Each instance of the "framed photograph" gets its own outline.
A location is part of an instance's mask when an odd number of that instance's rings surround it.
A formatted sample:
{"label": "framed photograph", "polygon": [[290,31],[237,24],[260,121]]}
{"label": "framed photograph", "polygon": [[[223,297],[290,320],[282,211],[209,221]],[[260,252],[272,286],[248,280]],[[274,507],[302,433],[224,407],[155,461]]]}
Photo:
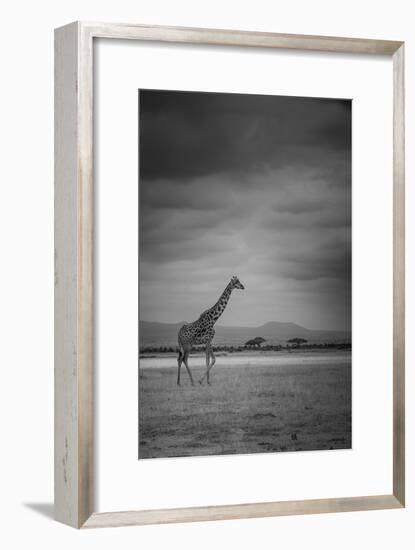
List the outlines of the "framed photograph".
{"label": "framed photograph", "polygon": [[405,506],[404,243],[404,46],[403,42],[217,30],[74,22],[55,31],[55,517],[70,526],[85,528],[397,508]]}

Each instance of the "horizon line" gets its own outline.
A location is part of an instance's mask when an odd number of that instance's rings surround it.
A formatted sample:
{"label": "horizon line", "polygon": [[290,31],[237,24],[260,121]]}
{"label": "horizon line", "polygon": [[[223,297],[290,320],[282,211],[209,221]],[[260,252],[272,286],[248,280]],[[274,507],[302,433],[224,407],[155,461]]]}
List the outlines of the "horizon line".
{"label": "horizon line", "polygon": [[[272,323],[288,324],[295,325],[300,328],[310,331],[338,332],[352,332],[352,329],[328,328],[323,328],[311,329],[299,324],[292,321],[277,321],[267,321],[259,325],[230,325],[216,324],[216,326],[226,328],[248,328],[255,329],[263,327],[265,325]],[[141,319],[139,319],[139,322],[154,323],[169,325],[176,325],[188,323],[187,321],[172,322],[158,321],[154,320],[152,321]]]}

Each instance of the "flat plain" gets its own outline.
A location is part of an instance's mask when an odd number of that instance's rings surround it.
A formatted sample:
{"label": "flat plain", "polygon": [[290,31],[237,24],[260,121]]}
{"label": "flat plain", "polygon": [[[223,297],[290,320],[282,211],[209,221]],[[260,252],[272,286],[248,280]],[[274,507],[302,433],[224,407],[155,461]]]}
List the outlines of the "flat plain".
{"label": "flat plain", "polygon": [[211,372],[211,385],[197,383],[204,371],[204,355],[191,354],[189,365],[196,383],[192,387],[184,366],[181,375],[181,386],[176,385],[177,369],[176,357],[163,355],[141,358],[139,370],[139,458],[153,458],[316,450],[351,449],[351,351],[296,351],[291,353],[281,352],[268,353],[256,352],[223,355],[217,354],[216,364]]}

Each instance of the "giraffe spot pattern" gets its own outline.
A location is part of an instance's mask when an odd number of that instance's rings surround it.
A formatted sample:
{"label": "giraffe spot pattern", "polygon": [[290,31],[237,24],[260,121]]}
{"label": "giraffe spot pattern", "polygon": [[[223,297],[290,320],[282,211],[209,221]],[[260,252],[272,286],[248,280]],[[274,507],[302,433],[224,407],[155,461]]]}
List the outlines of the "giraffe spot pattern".
{"label": "giraffe spot pattern", "polygon": [[183,325],[179,331],[178,338],[178,343],[181,348],[187,348],[193,345],[198,345],[203,344],[210,345],[214,337],[215,333],[213,326],[221,315],[225,309],[233,289],[236,288],[242,289],[244,288],[236,276],[234,276],[229,283],[220,297],[217,303],[211,308],[203,312],[200,316],[198,320],[188,324]]}

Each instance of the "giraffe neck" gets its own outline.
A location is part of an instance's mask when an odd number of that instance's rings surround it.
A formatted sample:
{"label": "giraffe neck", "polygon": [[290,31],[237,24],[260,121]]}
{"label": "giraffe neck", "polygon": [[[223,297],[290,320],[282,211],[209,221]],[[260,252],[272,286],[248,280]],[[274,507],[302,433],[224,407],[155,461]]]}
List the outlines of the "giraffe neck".
{"label": "giraffe neck", "polygon": [[232,287],[230,283],[229,283],[216,303],[209,311],[209,315],[213,322],[216,322],[222,314],[225,309],[229,299],[232,291]]}

